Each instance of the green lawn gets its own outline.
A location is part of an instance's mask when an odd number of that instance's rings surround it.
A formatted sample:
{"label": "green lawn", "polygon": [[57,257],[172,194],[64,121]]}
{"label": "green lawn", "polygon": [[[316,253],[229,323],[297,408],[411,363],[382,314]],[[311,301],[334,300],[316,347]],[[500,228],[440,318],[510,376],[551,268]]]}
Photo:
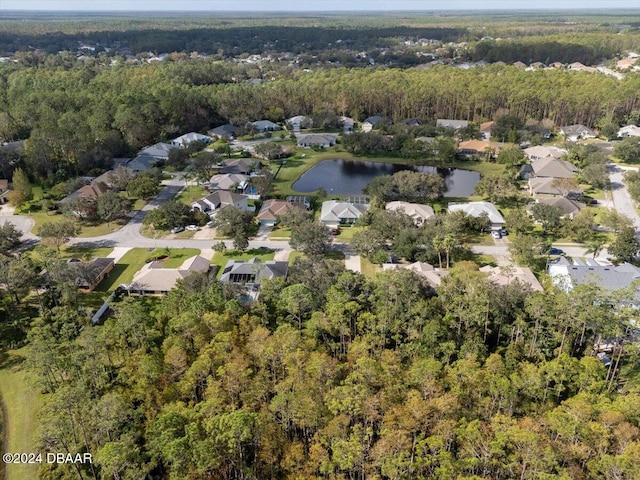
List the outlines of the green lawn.
{"label": "green lawn", "polygon": [[71,246],[62,246],[60,250],[60,254],[62,258],[78,258],[82,259],[87,258],[104,258],[109,256],[114,249],[111,247],[93,247]]}
{"label": "green lawn", "polygon": [[[2,354],[0,361],[0,395],[4,408],[3,414],[7,443],[4,447],[5,452],[36,452],[35,434],[37,436],[38,409],[41,402],[36,387],[32,384],[21,364],[27,352],[23,349],[10,351]],[[2,471],[2,467],[6,467],[6,480],[29,480],[37,478],[38,465],[4,465],[0,466],[0,475]]]}
{"label": "green lawn", "polygon": [[195,186],[191,185],[181,190],[176,197],[176,201],[181,202],[187,205],[191,205],[191,203],[204,197],[209,193],[204,186]]}
{"label": "green lawn", "polygon": [[382,266],[374,264],[367,259],[361,255],[361,272],[365,277],[370,278],[374,278],[378,272],[382,271]]}
{"label": "green lawn", "polygon": [[265,261],[274,259],[275,251],[265,248],[260,248],[258,249],[253,249],[245,251],[231,250],[227,250],[223,252],[215,252],[213,257],[211,263],[220,267],[218,271],[218,277],[221,275],[222,271],[229,260],[248,260],[255,257]]}
{"label": "green lawn", "polygon": [[290,239],[291,235],[291,230],[292,229],[283,227],[277,226],[270,232],[269,237],[269,239]]}
{"label": "green lawn", "polygon": [[199,255],[201,251],[199,249],[187,248],[170,249],[158,248],[151,252],[148,256],[152,257],[156,255],[168,254],[168,259],[164,260],[162,264],[164,268],[176,268],[180,266],[187,259],[196,255]]}
{"label": "green lawn", "polygon": [[134,248],[129,251],[117,262],[107,278],[100,283],[95,291],[104,292],[108,292],[114,290],[118,285],[130,283],[134,275],[146,262],[149,255],[149,250],[142,248]]}
{"label": "green lawn", "polygon": [[344,241],[349,241],[353,239],[354,234],[361,231],[365,229],[364,227],[345,226],[347,227],[340,227],[340,233],[335,237],[339,240]]}

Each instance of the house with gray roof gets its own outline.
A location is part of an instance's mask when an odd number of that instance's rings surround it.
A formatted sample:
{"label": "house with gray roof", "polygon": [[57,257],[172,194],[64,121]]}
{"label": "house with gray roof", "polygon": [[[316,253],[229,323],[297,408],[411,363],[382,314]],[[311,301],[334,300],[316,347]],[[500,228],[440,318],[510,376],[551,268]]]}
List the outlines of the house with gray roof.
{"label": "house with gray roof", "polygon": [[560,257],[553,261],[549,262],[547,270],[554,284],[567,291],[570,291],[578,285],[590,284],[594,284],[603,289],[611,292],[629,287],[631,283],[640,278],[640,268],[626,262],[616,266],[606,264],[594,259],[579,259],[581,258],[568,259],[564,257]]}
{"label": "house with gray roof", "polygon": [[288,129],[298,133],[302,129],[313,128],[313,119],[304,115],[297,115],[286,120],[285,123]]}
{"label": "house with gray roof", "polygon": [[211,177],[209,181],[209,190],[234,190],[244,192],[249,185],[250,178],[248,175],[231,173],[233,174],[218,174]]}
{"label": "house with gray roof", "polygon": [[582,209],[586,208],[586,204],[564,197],[557,197],[553,198],[543,198],[538,200],[537,202],[555,207],[559,209],[562,213],[562,217],[573,219],[576,214]]}
{"label": "house with gray roof", "polygon": [[208,136],[195,132],[191,132],[180,136],[172,140],[171,143],[174,147],[183,148],[191,143],[198,142],[210,143],[212,140],[212,138]]}
{"label": "house with gray roof", "polygon": [[628,125],[619,129],[617,133],[617,137],[620,138],[624,138],[632,136],[636,137],[640,137],[640,127],[639,127],[635,125]]}
{"label": "house with gray roof", "polygon": [[144,148],[137,154],[140,156],[144,156],[151,157],[164,160],[168,159],[170,150],[175,147],[167,143],[160,142],[153,145]]}
{"label": "house with gray roof", "polygon": [[242,286],[245,294],[248,298],[243,300],[243,303],[249,303],[258,299],[260,286],[264,280],[280,277],[286,278],[288,271],[288,262],[271,260],[267,261],[263,261],[255,257],[247,261],[241,260],[231,260],[227,262],[219,279],[220,282],[234,284]]}
{"label": "house with gray roof", "polygon": [[199,200],[192,202],[191,207],[194,210],[199,210],[204,213],[215,212],[220,209],[229,206],[235,207],[245,211],[252,211],[248,205],[248,197],[245,195],[238,194],[223,190],[219,190]]}
{"label": "house with gray roof", "polygon": [[337,135],[333,134],[310,134],[306,135],[301,135],[297,140],[297,146],[302,148],[306,148],[317,147],[326,148],[334,146],[336,142]]}
{"label": "house with gray roof", "polygon": [[[529,178],[528,182],[530,193],[539,198],[546,198],[550,197],[561,196],[565,193],[557,186],[557,178],[549,177],[536,177],[532,178]],[[567,193],[571,196],[578,197],[582,195],[583,191],[580,187],[576,187]]]}
{"label": "house with gray roof", "polygon": [[478,201],[476,202],[451,202],[448,206],[448,212],[454,212],[461,211],[467,215],[475,217],[487,216],[491,224],[491,229],[496,230],[503,228],[505,221],[503,217],[495,206],[491,202]]}
{"label": "house with gray roof", "polygon": [[572,163],[549,156],[532,162],[531,167],[534,175],[537,177],[566,178],[573,178],[575,173],[577,172],[577,168]]}
{"label": "house with gray roof", "polygon": [[214,128],[208,131],[207,134],[212,137],[219,138],[227,137],[231,137],[235,136],[239,128],[230,124],[226,124]]}
{"label": "house with gray roof", "polygon": [[238,159],[232,159],[226,160],[221,164],[220,168],[220,172],[226,174],[241,174],[248,175],[256,169],[257,164],[259,168],[259,163],[256,159],[248,158],[240,158]]}
{"label": "house with gray roof", "polygon": [[591,129],[583,125],[579,124],[574,125],[566,126],[560,128],[561,133],[565,136],[567,140],[575,142],[580,139],[596,138],[595,132]]}
{"label": "house with gray roof", "polygon": [[269,120],[260,120],[258,121],[250,122],[254,130],[258,133],[271,132],[281,130],[281,127],[275,123]]}
{"label": "house with gray roof", "polygon": [[124,166],[134,172],[139,172],[151,169],[163,161],[160,158],[146,155],[138,155],[138,156],[128,161]]}
{"label": "house with gray roof", "polygon": [[180,267],[176,268],[163,268],[163,261],[155,261],[145,264],[134,276],[133,280],[126,288],[130,295],[160,295],[165,294],[176,287],[178,281],[181,280],[194,273],[207,273],[210,268],[210,261],[200,255],[186,259]]}
{"label": "house with gray roof", "polygon": [[361,125],[362,132],[369,132],[375,127],[382,122],[390,122],[390,118],[380,116],[378,115],[368,117]]}
{"label": "house with gray roof", "polygon": [[353,225],[358,218],[368,211],[370,205],[366,204],[357,204],[334,200],[322,202],[320,218],[320,222],[329,228],[335,229],[341,226],[348,226]]}
{"label": "house with gray roof", "polygon": [[483,273],[487,274],[489,281],[495,285],[502,286],[510,285],[516,282],[531,289],[533,291],[543,291],[543,287],[530,269],[525,267],[516,267],[511,265],[506,267],[502,266],[493,267],[488,265],[478,269]]}

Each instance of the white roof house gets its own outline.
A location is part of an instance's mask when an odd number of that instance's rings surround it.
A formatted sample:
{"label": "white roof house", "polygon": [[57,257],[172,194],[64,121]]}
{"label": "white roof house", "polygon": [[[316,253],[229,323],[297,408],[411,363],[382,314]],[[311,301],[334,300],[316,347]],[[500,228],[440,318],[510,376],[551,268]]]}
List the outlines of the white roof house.
{"label": "white roof house", "polygon": [[212,141],[211,137],[194,132],[189,133],[185,134],[172,140],[171,143],[174,147],[185,147],[189,144],[198,141],[208,143]]}
{"label": "white roof house", "polygon": [[312,118],[302,115],[298,115],[287,119],[285,122],[288,128],[294,131],[299,131],[305,128],[313,128],[313,122]]}
{"label": "white roof house", "polygon": [[433,208],[427,205],[398,201],[394,201],[386,204],[386,210],[395,211],[400,211],[411,217],[417,225],[421,225],[425,221],[435,215]]}
{"label": "white roof house", "polygon": [[512,284],[513,282],[517,281],[523,285],[530,287],[534,291],[543,291],[543,287],[529,268],[511,266],[513,267],[493,267],[489,265],[480,268],[480,271],[488,275],[489,281],[495,285],[504,286]]}
{"label": "white roof house", "polygon": [[523,151],[528,158],[533,161],[550,157],[558,159],[567,152],[567,150],[553,146],[534,146],[524,149]]}
{"label": "white roof house", "polygon": [[452,128],[456,130],[463,128],[466,128],[469,124],[469,122],[465,120],[443,119],[436,119],[436,127],[448,128]]}
{"label": "white roof house", "polygon": [[628,125],[619,129],[617,136],[620,138],[628,137],[632,136],[636,137],[640,137],[640,127],[639,127],[635,125]]}
{"label": "white roof house", "polygon": [[336,228],[342,225],[351,225],[363,214],[367,212],[369,208],[369,204],[353,204],[353,203],[331,200],[322,203],[320,222],[330,228]]}
{"label": "white roof house", "polygon": [[580,139],[595,138],[596,136],[595,132],[591,129],[583,125],[579,124],[574,125],[566,126],[560,128],[561,133],[569,140],[574,142]]}
{"label": "white roof house", "polygon": [[127,289],[131,294],[148,295],[157,295],[166,293],[174,288],[178,281],[196,272],[205,273],[209,271],[210,263],[206,258],[199,256],[187,258],[179,268],[163,268],[161,261],[156,261],[145,264],[134,276],[132,282],[128,285]]}
{"label": "white roof house", "polygon": [[592,283],[605,290],[610,291],[620,290],[627,287],[634,281],[640,278],[640,268],[626,262],[616,266],[612,265],[608,265],[594,259],[586,259],[575,258],[571,260],[563,257],[561,257],[556,260],[548,264],[548,272],[554,284],[568,291],[579,285]]}
{"label": "white roof house", "polygon": [[475,202],[461,203],[453,202],[448,204],[448,211],[451,212],[461,211],[468,215],[475,217],[479,217],[483,215],[487,215],[491,223],[491,229],[498,229],[502,228],[505,222],[504,218],[493,204],[489,202],[479,201]]}
{"label": "white roof house", "polygon": [[248,204],[248,197],[245,195],[238,194],[223,190],[219,190],[199,200],[192,202],[191,206],[193,210],[199,210],[204,213],[218,210],[227,206],[233,206],[245,211],[250,211]]}
{"label": "white roof house", "polygon": [[230,173],[226,174],[218,174],[211,177],[209,183],[209,190],[231,190],[235,186],[236,190],[244,191],[247,187],[249,183],[250,177],[247,175],[241,174]]}

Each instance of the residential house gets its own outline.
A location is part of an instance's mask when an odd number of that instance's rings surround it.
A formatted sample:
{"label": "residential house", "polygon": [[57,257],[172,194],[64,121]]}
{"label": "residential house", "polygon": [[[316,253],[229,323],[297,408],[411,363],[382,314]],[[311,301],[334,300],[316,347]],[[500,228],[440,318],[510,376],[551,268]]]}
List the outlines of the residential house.
{"label": "residential house", "polygon": [[635,65],[638,60],[638,58],[626,58],[618,61],[617,60],[616,67],[619,69],[623,70],[630,69]]}
{"label": "residential house", "polygon": [[199,200],[192,202],[191,206],[193,210],[199,210],[204,213],[212,213],[216,212],[222,208],[229,206],[235,207],[245,211],[252,211],[248,205],[248,197],[245,195],[238,194],[223,190],[219,190]]}
{"label": "residential house", "polygon": [[219,138],[223,138],[225,137],[234,138],[239,128],[233,125],[229,124],[225,124],[214,128],[208,131],[207,133],[210,137]]}
{"label": "residential house", "polygon": [[209,190],[237,190],[243,192],[246,190],[249,185],[250,178],[248,175],[240,174],[218,174],[211,177],[209,181]]}
{"label": "residential house", "polygon": [[436,119],[436,127],[447,128],[451,128],[455,130],[460,130],[458,129],[466,128],[469,124],[469,122],[465,120],[441,119]]}
{"label": "residential house", "polygon": [[95,258],[89,261],[83,261],[79,259],[69,259],[68,264],[76,267],[76,284],[79,290],[87,292],[93,291],[98,284],[105,278],[114,267],[114,258]]}
{"label": "residential house", "polygon": [[530,65],[530,67],[533,69],[542,69],[546,68],[546,65],[544,63],[540,62],[535,62]]}
{"label": "residential house", "polygon": [[267,279],[272,279],[278,277],[286,278],[288,271],[288,262],[271,260],[267,261],[262,261],[255,257],[247,261],[241,260],[231,260],[227,262],[219,279],[223,283],[230,283],[240,285],[244,287],[245,293],[249,298],[244,302],[247,303],[257,300],[261,283]]}
{"label": "residential house", "polygon": [[10,193],[9,184],[9,180],[7,179],[0,179],[0,205],[5,204],[9,201],[9,191]]}
{"label": "residential house", "polygon": [[339,119],[339,123],[342,125],[343,129],[343,133],[346,134],[352,133],[354,128],[355,122],[352,118],[344,116],[340,116]]}
{"label": "residential house", "polygon": [[130,160],[125,164],[126,168],[127,168],[135,172],[139,172],[151,169],[163,161],[160,158],[146,155],[138,155],[138,156]]}
{"label": "residential house", "polygon": [[492,267],[488,265],[480,268],[480,271],[488,275],[488,278],[490,282],[496,285],[503,286],[510,285],[515,282],[518,282],[523,285],[528,287],[533,291],[543,291],[543,287],[529,268],[512,266],[504,267]]}
{"label": "residential house", "polygon": [[570,291],[578,285],[590,284],[594,284],[606,291],[610,292],[626,288],[631,285],[631,283],[640,278],[640,268],[626,262],[616,266],[606,264],[601,261],[593,259],[583,259],[577,258],[569,259],[562,256],[557,259],[549,262],[547,270],[554,284],[568,291]]}
{"label": "residential house", "polygon": [[351,226],[362,215],[368,211],[370,205],[366,204],[353,203],[346,201],[329,200],[322,203],[320,218],[320,222],[326,226],[333,229],[343,226]]}
{"label": "residential house", "polygon": [[143,148],[138,154],[140,156],[144,156],[151,157],[163,160],[168,160],[170,150],[175,147],[169,144],[160,142],[148,147]]}
{"label": "residential house", "polygon": [[527,66],[526,64],[520,61],[517,61],[512,64],[512,65],[518,68],[526,68]]}
{"label": "residential house", "polygon": [[297,115],[286,120],[285,124],[290,131],[298,132],[302,129],[307,129],[313,127],[313,122],[312,118],[302,115]]}
{"label": "residential house", "polygon": [[201,256],[187,258],[179,268],[163,268],[163,261],[155,261],[145,264],[134,276],[133,280],[126,288],[130,295],[160,295],[165,294],[176,287],[178,281],[183,279],[194,273],[208,273],[210,266],[210,261]]}
{"label": "residential house", "polygon": [[587,66],[579,62],[573,62],[567,66],[568,69],[574,71],[579,71],[593,73],[598,71],[596,68]]}
{"label": "residential house", "polygon": [[175,138],[171,142],[172,147],[184,148],[191,143],[198,142],[210,143],[213,139],[211,137],[195,132],[191,132]]}
{"label": "residential house", "polygon": [[489,122],[484,122],[480,124],[479,130],[483,140],[490,140],[491,135],[493,126],[495,122],[491,121],[487,121]]}
{"label": "residential house", "polygon": [[557,197],[553,198],[542,198],[536,201],[540,203],[552,206],[560,209],[562,216],[568,218],[573,219],[576,214],[582,209],[586,208],[586,204],[564,197]]}
{"label": "residential house", "polygon": [[279,216],[283,214],[294,205],[298,205],[289,202],[285,200],[269,199],[264,202],[257,216],[260,226],[273,227],[277,222]]}
{"label": "residential house", "polygon": [[361,124],[361,128],[363,132],[369,132],[379,124],[382,122],[389,122],[391,119],[377,115],[375,116],[370,116]]}
{"label": "residential house", "polygon": [[304,148],[317,147],[326,148],[334,146],[336,142],[336,135],[330,134],[309,134],[298,137],[297,142],[297,146]]}
{"label": "residential house", "polygon": [[487,216],[491,224],[491,230],[499,230],[503,228],[505,221],[503,217],[495,206],[491,202],[478,201],[476,202],[451,202],[448,206],[448,211],[451,212],[461,211],[467,215],[475,217]]}
{"label": "residential house", "polygon": [[238,158],[240,159],[227,160],[222,163],[220,169],[220,173],[231,174],[240,174],[249,175],[255,168],[256,164],[260,164],[257,160],[249,158]]}
{"label": "residential house", "polygon": [[548,65],[548,68],[553,69],[563,69],[565,68],[565,64],[561,62],[553,62]]}
{"label": "residential house", "polygon": [[489,154],[491,157],[496,156],[500,149],[498,144],[494,142],[490,142],[482,140],[474,140],[476,139],[460,142],[458,146],[458,154],[468,156],[480,157]]}
{"label": "residential house", "polygon": [[449,271],[445,269],[435,267],[429,263],[423,262],[417,262],[410,264],[394,264],[386,263],[382,265],[383,270],[389,270],[401,268],[413,271],[421,277],[425,279],[432,288],[436,288],[440,286],[443,278],[449,274]]}
{"label": "residential house", "polygon": [[[63,198],[59,203],[61,206],[69,203],[76,199],[83,199],[87,201],[95,201],[99,197],[105,194],[110,189],[105,184],[94,180],[87,185],[85,185]],[[82,216],[84,214],[78,211],[73,213],[77,216]]]}
{"label": "residential house", "polygon": [[632,137],[630,136],[636,137],[640,137],[640,127],[639,127],[635,125],[628,125],[619,129],[617,135],[619,138]]}
{"label": "residential house", "polygon": [[531,178],[530,177],[528,182],[530,193],[536,197],[545,198],[567,195],[575,197],[580,197],[584,191],[580,187],[576,187],[570,190],[569,192],[563,191],[557,186],[557,182],[558,178],[550,177],[535,177]]}
{"label": "residential house", "polygon": [[575,142],[580,139],[596,138],[595,132],[589,128],[585,126],[580,124],[565,126],[560,129],[561,133],[565,136],[567,140]]}
{"label": "residential house", "polygon": [[566,178],[573,178],[577,171],[577,167],[568,161],[557,159],[553,157],[545,157],[545,158],[534,161],[531,165],[533,176],[537,177]]}
{"label": "residential house", "polygon": [[559,159],[565,154],[567,153],[567,150],[553,146],[533,146],[523,150],[524,153],[532,162],[538,160],[550,157],[552,158]]}
{"label": "residential house", "polygon": [[402,123],[407,126],[419,126],[423,124],[424,123],[421,119],[417,118],[410,118],[403,120]]}
{"label": "residential house", "polygon": [[422,225],[427,220],[435,215],[433,208],[427,205],[412,203],[401,201],[394,201],[386,204],[385,209],[392,211],[399,211],[404,213],[412,218],[416,225]]}
{"label": "residential house", "polygon": [[272,132],[276,131],[281,130],[281,127],[275,123],[269,120],[261,120],[257,121],[251,122],[254,130],[258,133]]}

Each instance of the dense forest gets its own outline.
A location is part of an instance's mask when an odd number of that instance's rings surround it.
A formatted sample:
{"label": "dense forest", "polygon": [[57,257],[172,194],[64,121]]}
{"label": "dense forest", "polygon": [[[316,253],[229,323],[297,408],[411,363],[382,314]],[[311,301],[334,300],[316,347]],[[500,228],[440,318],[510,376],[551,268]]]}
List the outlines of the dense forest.
{"label": "dense forest", "polygon": [[436,292],[409,270],[382,272],[372,280],[348,271],[337,261],[310,258],[296,260],[287,279],[264,283],[260,302],[250,308],[242,307],[215,281],[195,274],[161,300],[126,299],[115,306],[116,315],[100,327],[87,327],[88,319],[71,305],[48,308],[31,329],[29,364],[45,394],[39,441],[43,451],[92,452],[97,460],[93,465],[43,465],[41,476],[53,479],[92,478],[343,479],[631,479],[640,476],[640,399],[636,386],[622,386],[616,371],[637,364],[637,354],[627,345],[623,358],[616,352],[608,369],[592,354],[594,342],[621,334],[633,310],[611,309],[611,301],[626,303],[638,293],[626,292],[614,300],[591,287],[579,287],[568,294],[554,288],[534,294],[517,283],[503,288],[490,284],[473,262],[459,262]]}
{"label": "dense forest", "polygon": [[[594,127],[603,121],[621,124],[638,123],[640,114],[640,76],[631,74],[620,80],[598,74],[550,70],[530,72],[507,66],[495,65],[468,70],[440,66],[428,70],[354,69],[334,69],[307,73],[286,68],[260,72],[266,81],[258,86],[242,81],[255,72],[255,67],[185,59],[146,65],[125,65],[114,67],[65,65],[65,55],[56,55],[48,63],[32,68],[9,63],[0,65],[0,135],[5,141],[28,138],[22,159],[32,179],[52,183],[98,168],[110,158],[132,154],[141,147],[191,131],[201,131],[228,122],[238,125],[264,118],[279,122],[293,115],[333,114],[350,116],[361,121],[370,115],[384,115],[396,120],[415,117],[431,121],[435,118],[455,118],[482,122],[509,113],[523,121],[549,119],[557,126],[579,123]],[[5,164],[16,159],[3,157]]]}

